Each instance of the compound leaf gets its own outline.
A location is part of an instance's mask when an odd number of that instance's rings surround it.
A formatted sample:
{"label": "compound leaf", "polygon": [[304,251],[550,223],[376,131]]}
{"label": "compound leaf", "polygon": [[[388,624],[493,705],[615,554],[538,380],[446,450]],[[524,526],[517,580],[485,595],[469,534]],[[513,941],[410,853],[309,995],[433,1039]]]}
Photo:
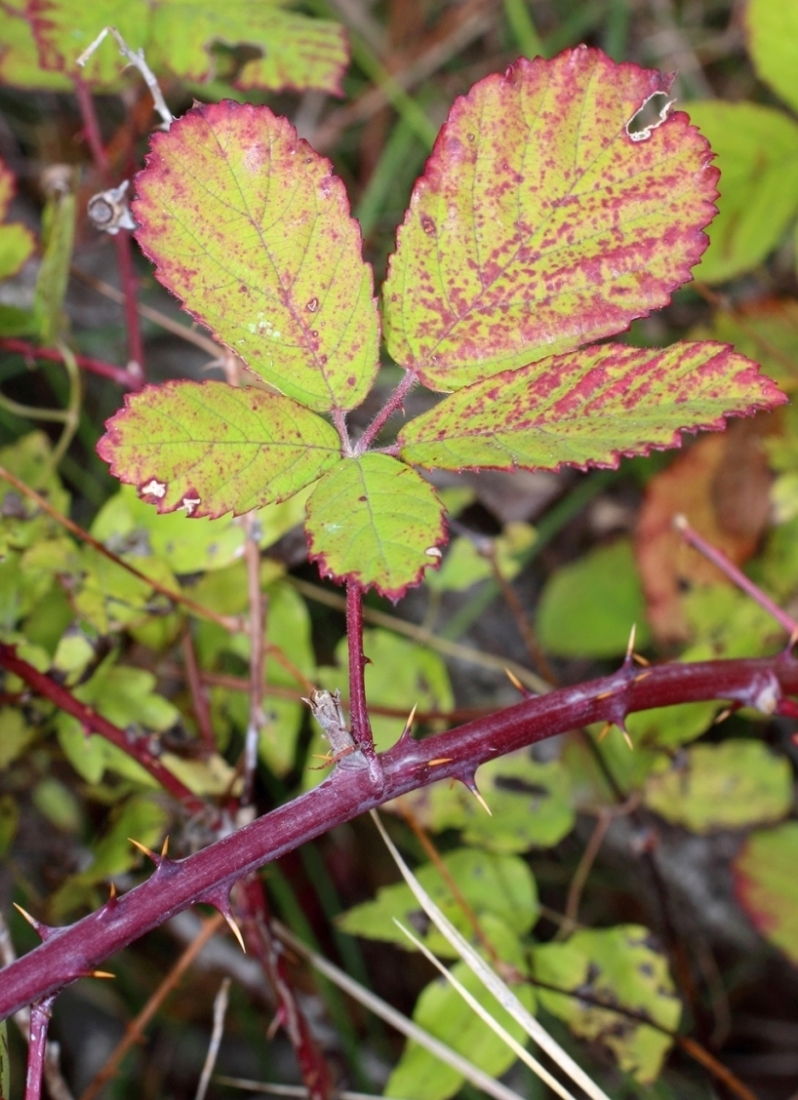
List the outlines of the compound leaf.
{"label": "compound leaf", "polygon": [[549,60],[519,61],[504,74],[486,77],[454,105],[410,202],[384,290],[385,334],[390,354],[405,367],[416,369],[430,389],[451,390],[625,329],[631,320],[667,303],[672,290],[685,281],[707,244],[702,229],[715,213],[717,170],[709,165],[710,148],[681,112],[639,131],[630,126],[646,102],[667,116],[671,78],[632,64],[617,65],[598,50],[581,47]]}
{"label": "compound leaf", "polygon": [[798,880],[795,875],[798,864],[798,822],[789,822],[777,828],[753,832],[733,864],[736,892],[740,902],[761,933],[784,952],[794,963],[798,965]]}
{"label": "compound leaf", "polygon": [[336,431],[324,420],[284,396],[246,388],[236,388],[221,382],[177,382],[151,387],[125,399],[125,407],[106,422],[107,431],[98,444],[98,452],[111,466],[112,472],[123,482],[136,485],[142,499],[157,506],[159,513],[184,508],[190,516],[218,516],[231,511],[237,515],[291,496],[340,461],[340,443]]}
{"label": "compound leaf", "polygon": [[308,501],[306,529],[311,553],[323,575],[356,581],[365,588],[372,586],[389,598],[398,599],[408,587],[419,582],[424,569],[440,560],[439,544],[443,544],[446,538],[442,507],[431,485],[411,468],[384,454],[371,453],[342,461],[319,482]]}
{"label": "compound leaf", "polygon": [[[104,41],[81,71],[75,61],[106,25],[116,27],[132,50],[143,49],[153,71],[196,81],[213,79],[216,67],[213,46],[250,46],[262,56],[246,62],[234,83],[241,88],[314,88],[340,95],[342,75],[349,59],[344,29],[335,23],[281,10],[280,0],[229,0],[222,7],[213,0],[161,0],[150,4],[144,0],[94,0],[88,5],[77,0],[32,0],[30,7],[34,32],[42,68],[81,76],[93,86],[117,85],[124,63],[113,40]],[[24,44],[19,32],[12,45],[18,53]],[[27,72],[21,58],[9,71]]]}
{"label": "compound leaf", "polygon": [[752,362],[725,345],[702,342],[676,344],[666,349],[647,349],[608,344],[562,355],[512,371],[507,371],[454,393],[429,412],[411,421],[399,434],[403,459],[426,468],[460,469],[470,467],[557,469],[562,465],[615,467],[622,455],[647,454],[652,447],[662,449],[680,444],[680,430],[721,429],[725,416],[746,414],[783,403],[786,399]]}
{"label": "compound leaf", "polygon": [[140,245],[156,264],[159,281],[183,300],[186,309],[269,383],[316,411],[355,408],[368,393],[378,366],[378,321],[370,268],[361,259],[359,227],[351,217],[343,183],[332,174],[331,165],[300,139],[288,121],[275,116],[268,108],[228,102],[196,106],[165,133],[155,135],[145,171],[137,177],[138,199],[134,205]]}

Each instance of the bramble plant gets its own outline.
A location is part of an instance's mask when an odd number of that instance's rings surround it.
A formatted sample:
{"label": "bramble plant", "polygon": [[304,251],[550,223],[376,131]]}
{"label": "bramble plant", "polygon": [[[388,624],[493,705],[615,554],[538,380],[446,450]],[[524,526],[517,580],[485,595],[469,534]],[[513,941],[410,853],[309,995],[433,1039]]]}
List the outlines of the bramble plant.
{"label": "bramble plant", "polygon": [[[798,665],[790,650],[773,657],[639,667],[632,652],[612,676],[547,694],[420,741],[412,737],[412,716],[394,745],[375,742],[365,687],[366,649],[373,658],[381,639],[363,640],[363,595],[371,589],[395,601],[440,565],[447,540],[447,509],[423,471],[616,468],[621,459],[681,445],[681,432],[723,429],[726,419],[775,408],[787,398],[750,360],[722,342],[698,340],[654,349],[607,341],[670,300],[702,255],[717,193],[709,145],[671,99],[671,78],[581,46],[552,58],[520,62],[481,81],[454,104],[412,196],[378,302],[343,184],[289,123],[266,107],[228,101],[198,105],[153,138],[132,206],[138,241],[162,283],[229,353],[227,381],[175,381],[142,387],[131,374],[124,407],[109,420],[98,450],[127,489],[99,517],[84,553],[51,532],[66,507],[40,441],[29,437],[0,476],[37,507],[35,517],[9,512],[3,537],[14,552],[42,543],[38,557],[25,559],[51,581],[54,571],[74,577],[80,611],[102,633],[125,628],[153,648],[174,641],[178,608],[206,620],[205,657],[222,647],[213,631],[248,634],[239,652],[253,669],[244,763],[240,778],[219,756],[209,711],[197,717],[220,778],[196,772],[121,726],[167,730],[175,708],[154,693],[151,674],[102,663],[59,643],[52,667],[10,627],[0,642],[10,692],[25,687],[59,707],[59,736],[65,753],[88,782],[98,782],[107,766],[135,783],[158,781],[196,819],[213,842],[183,859],[149,853],[157,868],[151,878],[66,928],[34,924],[45,942],[2,972],[0,1016],[42,1001],[36,1036],[44,1036],[51,998],[122,947],[196,902],[240,919],[248,945],[271,974],[262,886],[251,872],[364,811],[451,777],[477,793],[476,774],[504,800],[506,819],[492,850],[457,850],[445,859],[456,883],[480,880],[471,902],[514,973],[531,975],[519,939],[539,914],[534,882],[516,854],[528,847],[528,801],[513,800],[513,784],[565,783],[564,772],[525,758],[507,783],[501,757],[561,732],[602,721],[624,728],[627,714],[675,704],[721,700],[768,714],[794,712]],[[680,1011],[664,961],[638,925],[579,930],[571,912],[569,940],[535,947],[534,975],[549,987],[539,1001],[584,1038],[604,1038],[624,1070],[643,1082],[654,1081],[678,1028]],[[260,607],[259,516],[281,504],[294,522],[303,509],[308,548],[322,575],[346,586],[349,729],[330,683],[315,691],[304,655],[266,637]],[[305,690],[330,742],[334,770],[320,785],[236,830],[252,799],[266,652]],[[194,600],[173,576],[203,568],[244,555],[250,598],[248,631],[242,631],[237,592],[208,584]],[[440,1098],[454,1094],[463,1075],[437,1080],[412,1046],[389,1082],[388,1093]],[[330,1076],[283,981],[281,1012],[298,1023],[292,1036],[311,1096],[329,1097]],[[387,912],[415,905],[405,889],[347,914],[341,926],[352,933],[394,939]],[[387,355],[405,374],[360,435],[351,432],[347,417],[367,399],[379,374],[381,331]],[[163,557],[144,567],[122,546],[153,511],[183,514],[161,530]],[[150,846],[166,827],[163,809],[134,794],[123,822]],[[430,817],[481,844],[485,827],[443,799]],[[542,821],[538,843],[555,844],[574,824],[564,797]],[[443,396],[391,435],[415,387]],[[450,1011],[430,985],[417,1016],[431,1022]],[[655,810],[669,801],[668,776],[656,776],[646,797]],[[275,591],[271,614],[293,630],[289,596]],[[484,1068],[501,1074],[509,1058],[485,1045]],[[755,746],[733,764],[739,774],[761,766]],[[72,889],[96,885],[104,876],[101,858]],[[613,1032],[613,1003],[631,1012],[623,1034]],[[597,999],[592,1012],[566,992],[589,987]],[[245,531],[204,521],[230,514],[244,517]],[[200,679],[191,640],[186,643],[187,676]],[[284,773],[289,765],[273,745],[269,762]],[[787,781],[780,768],[771,783],[781,799]],[[713,760],[696,761],[696,776],[712,774]],[[150,613],[157,597],[168,601],[159,622]],[[30,244],[6,226],[21,253]],[[69,911],[69,887],[57,899]]]}

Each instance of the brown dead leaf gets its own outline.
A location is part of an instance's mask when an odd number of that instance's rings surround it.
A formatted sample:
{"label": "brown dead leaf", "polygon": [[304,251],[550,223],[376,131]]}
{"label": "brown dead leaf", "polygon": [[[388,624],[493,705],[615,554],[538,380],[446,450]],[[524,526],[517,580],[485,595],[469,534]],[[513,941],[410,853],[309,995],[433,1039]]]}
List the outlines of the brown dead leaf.
{"label": "brown dead leaf", "polygon": [[739,566],[752,556],[768,520],[770,475],[762,442],[765,436],[778,430],[778,417],[763,416],[734,423],[725,433],[705,436],[649,483],[636,534],[636,553],[652,628],[661,642],[685,641],[688,636],[688,627],[681,604],[681,594],[697,585],[723,583],[726,579],[715,566],[686,544],[673,526],[673,516],[684,513],[692,527]]}

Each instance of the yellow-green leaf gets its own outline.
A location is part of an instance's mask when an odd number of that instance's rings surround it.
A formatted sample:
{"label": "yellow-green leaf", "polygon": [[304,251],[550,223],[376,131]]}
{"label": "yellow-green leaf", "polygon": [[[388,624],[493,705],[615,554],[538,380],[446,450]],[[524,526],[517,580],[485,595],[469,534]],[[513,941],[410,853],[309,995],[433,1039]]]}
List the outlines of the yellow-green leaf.
{"label": "yellow-green leaf", "polygon": [[125,407],[107,422],[107,431],[97,447],[101,456],[111,464],[112,472],[123,481],[137,486],[140,497],[163,513],[182,508],[191,516],[219,516],[229,511],[238,514],[288,498],[340,461],[340,440],[335,430],[317,415],[288,398],[252,388],[236,388],[220,382],[172,382],[125,397]]}
{"label": "yellow-green leaf", "polygon": [[229,102],[193,108],[167,132],[154,136],[146,168],[137,178],[138,199],[134,205],[139,243],[156,264],[156,276],[183,301],[186,308],[265,380],[303,404],[318,411],[355,408],[366,396],[377,370],[379,328],[370,267],[361,259],[359,226],[350,216],[344,184],[332,174],[332,165],[299,139],[291,124],[264,107]]}
{"label": "yellow-green leaf", "polygon": [[398,599],[408,587],[419,582],[425,569],[441,560],[440,546],[446,539],[442,507],[431,485],[410,467],[384,454],[369,453],[359,457],[343,460],[319,481],[308,501],[306,527],[312,556],[318,563],[321,573],[339,580],[352,579],[365,588],[373,587],[389,598]]}
{"label": "yellow-green leaf", "polygon": [[384,289],[386,339],[390,353],[403,366],[417,370],[430,388],[448,390],[624,330],[630,321],[666,304],[673,289],[687,280],[707,241],[701,231],[713,215],[717,171],[709,163],[709,147],[680,111],[655,128],[632,136],[626,127],[651,96],[665,117],[672,77],[631,64],[617,65],[599,50],[580,47],[550,60],[519,61],[503,74],[486,77],[454,105],[411,199]]}

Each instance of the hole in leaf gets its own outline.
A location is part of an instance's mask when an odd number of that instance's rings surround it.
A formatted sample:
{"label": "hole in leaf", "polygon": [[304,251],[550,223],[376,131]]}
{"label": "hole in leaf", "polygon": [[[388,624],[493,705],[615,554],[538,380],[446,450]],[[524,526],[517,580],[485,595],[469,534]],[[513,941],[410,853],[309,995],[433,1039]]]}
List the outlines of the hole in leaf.
{"label": "hole in leaf", "polygon": [[675,98],[671,98],[668,93],[660,91],[654,93],[646,99],[639,109],[626,124],[626,131],[631,140],[637,142],[648,140],[652,132],[665,122],[669,116],[671,108],[675,102]]}

